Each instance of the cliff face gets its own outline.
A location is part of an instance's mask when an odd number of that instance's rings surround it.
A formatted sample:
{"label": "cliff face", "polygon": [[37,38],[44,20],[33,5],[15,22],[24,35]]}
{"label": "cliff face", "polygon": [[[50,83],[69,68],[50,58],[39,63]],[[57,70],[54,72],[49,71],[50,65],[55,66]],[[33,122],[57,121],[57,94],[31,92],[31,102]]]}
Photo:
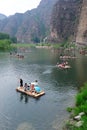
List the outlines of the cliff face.
{"label": "cliff face", "polygon": [[77,27],[79,22],[80,15],[82,7],[82,1],[84,0],[61,0],[57,2],[54,7],[52,15],[51,24],[51,39],[56,42],[62,42],[62,41],[70,39],[71,40],[75,40],[77,31]]}
{"label": "cliff face", "polygon": [[0,13],[0,20],[2,20],[6,18],[6,16]]}
{"label": "cliff face", "polygon": [[82,43],[87,44],[87,0],[83,0],[82,7],[81,15],[80,16],[78,28],[76,38],[76,42],[78,43]]}

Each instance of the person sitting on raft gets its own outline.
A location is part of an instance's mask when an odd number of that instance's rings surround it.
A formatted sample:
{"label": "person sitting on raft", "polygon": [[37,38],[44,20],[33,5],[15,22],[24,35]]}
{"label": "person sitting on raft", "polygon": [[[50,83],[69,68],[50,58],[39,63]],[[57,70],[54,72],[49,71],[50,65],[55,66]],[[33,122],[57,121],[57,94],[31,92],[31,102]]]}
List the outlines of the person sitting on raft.
{"label": "person sitting on raft", "polygon": [[35,88],[35,92],[38,93],[39,93],[41,92],[41,88],[38,86],[33,87]]}
{"label": "person sitting on raft", "polygon": [[27,84],[27,88],[29,91],[30,87],[31,83],[30,82],[28,86]]}
{"label": "person sitting on raft", "polygon": [[31,84],[30,87],[30,92],[35,92],[34,84]]}
{"label": "person sitting on raft", "polygon": [[36,79],[34,82],[32,82],[30,83],[36,86],[38,85],[38,81]]}
{"label": "person sitting on raft", "polygon": [[26,92],[28,87],[27,83],[25,83],[24,88],[24,89]]}

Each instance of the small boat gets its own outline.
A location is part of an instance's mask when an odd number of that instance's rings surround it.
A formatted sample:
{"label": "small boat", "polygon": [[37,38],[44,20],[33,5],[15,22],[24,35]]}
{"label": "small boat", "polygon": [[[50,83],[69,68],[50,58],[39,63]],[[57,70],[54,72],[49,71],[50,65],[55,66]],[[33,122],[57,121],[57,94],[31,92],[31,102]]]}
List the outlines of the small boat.
{"label": "small boat", "polygon": [[42,89],[39,93],[33,92],[29,91],[31,90],[26,90],[25,92],[24,87],[17,87],[16,90],[18,92],[20,92],[33,97],[36,98],[37,98],[45,94],[45,93]]}
{"label": "small boat", "polygon": [[60,59],[76,59],[78,57],[74,56],[69,56],[63,55],[65,56],[60,56]]}
{"label": "small boat", "polygon": [[57,67],[61,69],[68,69],[72,67],[70,65],[58,64]]}
{"label": "small boat", "polygon": [[16,56],[19,58],[24,58],[24,55],[21,55],[17,54]]}

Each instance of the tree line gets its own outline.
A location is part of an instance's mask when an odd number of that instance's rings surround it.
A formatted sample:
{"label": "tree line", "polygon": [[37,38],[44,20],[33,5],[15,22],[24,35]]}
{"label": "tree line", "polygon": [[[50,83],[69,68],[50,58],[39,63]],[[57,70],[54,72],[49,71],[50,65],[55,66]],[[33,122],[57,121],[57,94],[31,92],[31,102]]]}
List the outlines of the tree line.
{"label": "tree line", "polygon": [[15,37],[10,37],[9,34],[4,33],[0,33],[0,50],[5,50],[9,49],[11,44],[13,43],[17,43],[17,38]]}

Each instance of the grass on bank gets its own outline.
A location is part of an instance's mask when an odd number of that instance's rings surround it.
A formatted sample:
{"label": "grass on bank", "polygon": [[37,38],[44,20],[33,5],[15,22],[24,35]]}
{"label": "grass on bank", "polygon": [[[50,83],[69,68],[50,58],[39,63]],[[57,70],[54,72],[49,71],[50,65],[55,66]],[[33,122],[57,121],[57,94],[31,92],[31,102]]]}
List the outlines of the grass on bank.
{"label": "grass on bank", "polygon": [[73,47],[74,49],[76,47],[75,44],[67,41],[60,43],[20,43],[12,44],[12,46],[19,47],[32,47],[41,46],[44,47],[42,46],[54,48],[55,49],[64,48],[64,49]]}
{"label": "grass on bank", "polygon": [[75,114],[77,114],[82,111],[86,113],[87,115],[87,83],[85,83],[81,88],[79,92],[76,97],[76,109],[79,109],[77,110],[79,111],[75,110]]}
{"label": "grass on bank", "polygon": [[61,44],[57,44],[45,43],[37,43],[39,44],[29,43],[30,44],[26,43],[18,43],[16,44],[11,44],[12,47],[21,48],[21,47],[28,48],[33,47],[40,46],[44,47],[42,46],[51,47],[57,49],[61,47]]}
{"label": "grass on bank", "polygon": [[20,48],[26,48],[24,49],[33,47],[34,48],[38,46],[43,47],[50,47],[56,49],[64,48],[62,49],[70,47],[70,44],[68,42],[58,43],[12,43],[12,41],[8,40],[0,40],[0,50],[11,50],[9,51],[14,50]]}
{"label": "grass on bank", "polygon": [[65,130],[87,130],[87,83],[85,83],[81,88],[77,95],[76,96],[76,103],[74,108],[67,108],[68,113],[69,112],[72,112],[72,118],[73,118],[78,115],[79,115],[79,113],[83,112],[86,113],[82,116],[81,117],[81,121],[83,121],[83,125],[81,127],[77,127],[73,125],[70,125],[68,122],[67,127],[67,129]]}
{"label": "grass on bank", "polygon": [[31,44],[23,43],[18,43],[16,44],[11,44],[12,47],[20,48],[21,47],[28,48],[37,46],[35,44]]}

